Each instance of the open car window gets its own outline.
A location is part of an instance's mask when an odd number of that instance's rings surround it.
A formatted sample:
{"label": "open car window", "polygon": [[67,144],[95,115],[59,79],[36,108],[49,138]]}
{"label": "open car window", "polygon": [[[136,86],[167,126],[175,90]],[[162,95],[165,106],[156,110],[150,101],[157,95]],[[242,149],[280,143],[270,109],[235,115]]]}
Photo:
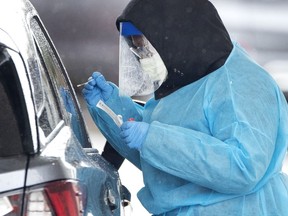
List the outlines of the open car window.
{"label": "open car window", "polygon": [[[30,132],[29,121],[27,117],[27,112],[26,108],[23,94],[22,90],[17,73],[17,71],[14,60],[16,58],[20,59],[19,54],[4,47],[0,45],[0,104],[1,102],[0,111],[0,157],[11,156],[21,154],[25,152],[25,146],[28,146],[29,141],[31,144],[30,136]],[[13,53],[14,58],[9,54]]]}

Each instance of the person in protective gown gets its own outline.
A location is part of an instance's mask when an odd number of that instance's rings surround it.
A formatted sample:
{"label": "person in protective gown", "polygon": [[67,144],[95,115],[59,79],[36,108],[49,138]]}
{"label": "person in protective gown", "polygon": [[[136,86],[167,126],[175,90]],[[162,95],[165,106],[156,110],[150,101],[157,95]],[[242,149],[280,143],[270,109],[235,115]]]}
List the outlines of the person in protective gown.
{"label": "person in protective gown", "polygon": [[[153,215],[221,216],[225,215],[242,216],[260,215],[265,216],[288,215],[288,177],[281,171],[288,144],[288,118],[287,103],[281,91],[271,76],[248,55],[238,43],[231,40],[214,6],[208,0],[131,0],[116,23],[120,33],[120,54],[119,87],[108,81],[98,72],[94,72],[83,89],[83,94],[92,117],[100,130],[115,150],[141,170],[143,174],[144,187],[136,194],[144,207]],[[152,89],[153,94],[144,107],[132,101],[131,96],[148,95]],[[103,102],[118,116],[114,119],[99,107],[99,101]]]}

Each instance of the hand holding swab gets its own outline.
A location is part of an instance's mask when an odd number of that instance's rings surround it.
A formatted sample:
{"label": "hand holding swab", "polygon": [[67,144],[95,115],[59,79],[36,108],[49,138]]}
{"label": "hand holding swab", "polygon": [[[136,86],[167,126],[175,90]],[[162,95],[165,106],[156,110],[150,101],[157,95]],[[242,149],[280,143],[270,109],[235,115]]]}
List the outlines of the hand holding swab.
{"label": "hand holding swab", "polygon": [[81,83],[76,86],[79,87],[83,86],[88,83],[91,79],[94,79],[91,77],[89,77],[87,82]]}

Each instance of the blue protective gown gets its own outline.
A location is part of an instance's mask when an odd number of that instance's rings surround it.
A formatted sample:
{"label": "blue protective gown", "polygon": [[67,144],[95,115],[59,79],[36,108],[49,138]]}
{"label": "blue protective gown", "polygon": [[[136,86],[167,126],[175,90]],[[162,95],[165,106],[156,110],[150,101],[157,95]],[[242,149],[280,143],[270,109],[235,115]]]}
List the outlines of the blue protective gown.
{"label": "blue protective gown", "polygon": [[113,96],[105,103],[116,113],[122,115],[124,120],[133,117],[137,121],[143,121],[150,124],[147,136],[140,151],[130,149],[122,143],[119,137],[119,129],[110,118],[101,110],[95,107],[89,107],[90,113],[101,131],[111,144],[125,157],[142,170],[145,187],[139,191],[138,196],[144,207],[153,214],[201,216],[222,215],[245,216],[288,215],[288,178],[281,170],[288,143],[288,118],[287,103],[281,91],[270,75],[248,57],[238,44],[234,44],[234,48],[226,62],[222,67],[199,80],[186,86],[159,100],[150,99],[143,108],[133,103],[131,99],[126,97],[119,97],[117,87],[114,88]]}

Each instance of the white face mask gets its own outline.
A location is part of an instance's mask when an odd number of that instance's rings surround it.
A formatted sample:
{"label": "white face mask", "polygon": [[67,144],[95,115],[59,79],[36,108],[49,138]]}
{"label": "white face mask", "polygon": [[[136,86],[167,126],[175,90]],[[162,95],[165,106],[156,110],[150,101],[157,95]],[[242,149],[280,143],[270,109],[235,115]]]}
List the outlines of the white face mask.
{"label": "white face mask", "polygon": [[158,53],[154,53],[151,57],[140,59],[140,64],[142,68],[144,73],[145,73],[155,82],[154,85],[158,85],[158,88],[164,82],[167,76],[167,70],[159,54]]}

